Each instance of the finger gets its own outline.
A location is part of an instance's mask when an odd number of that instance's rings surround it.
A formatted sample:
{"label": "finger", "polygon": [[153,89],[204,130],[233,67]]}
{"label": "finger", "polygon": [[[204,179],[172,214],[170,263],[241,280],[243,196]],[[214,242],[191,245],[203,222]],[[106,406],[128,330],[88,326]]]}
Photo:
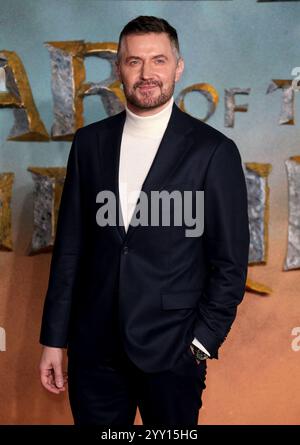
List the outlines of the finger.
{"label": "finger", "polygon": [[49,370],[45,370],[47,371],[41,372],[41,382],[43,387],[48,391],[55,394],[59,394],[61,391],[55,387],[54,382],[53,375],[51,374],[49,374]]}
{"label": "finger", "polygon": [[58,365],[54,365],[54,382],[57,388],[59,389],[63,389],[64,387],[64,378],[62,370],[61,364],[56,364]]}

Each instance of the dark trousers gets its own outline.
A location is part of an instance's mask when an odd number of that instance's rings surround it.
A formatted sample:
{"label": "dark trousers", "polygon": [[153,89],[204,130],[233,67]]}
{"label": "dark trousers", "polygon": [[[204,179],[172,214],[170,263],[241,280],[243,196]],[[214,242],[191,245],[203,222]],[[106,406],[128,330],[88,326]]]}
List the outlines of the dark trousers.
{"label": "dark trousers", "polygon": [[206,368],[206,361],[202,361],[198,365],[191,351],[188,346],[175,365],[167,371],[152,373],[146,373],[135,366],[124,353],[117,358],[106,362],[90,365],[86,363],[80,363],[70,357],[68,362],[69,388],[69,398],[75,425],[95,425],[116,426],[133,425],[138,406],[144,425],[161,426],[197,425],[199,410],[202,406],[201,395],[205,388]]}

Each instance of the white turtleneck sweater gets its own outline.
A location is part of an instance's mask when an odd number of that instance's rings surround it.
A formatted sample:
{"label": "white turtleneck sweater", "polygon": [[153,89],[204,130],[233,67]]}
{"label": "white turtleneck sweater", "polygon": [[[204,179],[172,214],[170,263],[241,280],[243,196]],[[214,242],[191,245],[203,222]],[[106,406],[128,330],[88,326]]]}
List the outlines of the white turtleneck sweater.
{"label": "white turtleneck sweater", "polygon": [[[161,111],[149,116],[140,116],[134,113],[125,106],[126,114],[126,118],[123,130],[120,152],[119,177],[119,192],[121,208],[125,230],[127,231],[133,213],[144,181],[147,175],[156,154],[162,138],[168,124],[172,111],[174,99],[173,96]],[[193,343],[204,352],[209,355],[209,353],[195,337]]]}
{"label": "white turtleneck sweater", "polygon": [[126,118],[124,126],[121,144],[119,175],[119,187],[121,207],[125,230],[127,231],[141,188],[155,156],[168,123],[172,110],[173,96],[163,109],[157,113],[149,116],[139,116],[131,111],[125,105],[126,113]]}

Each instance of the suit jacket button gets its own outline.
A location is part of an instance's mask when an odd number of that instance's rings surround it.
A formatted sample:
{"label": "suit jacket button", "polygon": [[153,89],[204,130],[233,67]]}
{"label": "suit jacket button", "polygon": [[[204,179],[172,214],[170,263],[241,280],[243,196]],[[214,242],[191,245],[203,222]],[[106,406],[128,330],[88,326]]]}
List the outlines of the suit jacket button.
{"label": "suit jacket button", "polygon": [[124,246],[123,249],[123,254],[127,254],[128,252],[128,246]]}

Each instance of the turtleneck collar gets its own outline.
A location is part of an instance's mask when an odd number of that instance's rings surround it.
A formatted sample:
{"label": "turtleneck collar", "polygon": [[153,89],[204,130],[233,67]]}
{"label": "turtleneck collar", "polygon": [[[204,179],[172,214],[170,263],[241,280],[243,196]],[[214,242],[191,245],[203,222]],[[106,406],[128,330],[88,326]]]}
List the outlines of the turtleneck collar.
{"label": "turtleneck collar", "polygon": [[148,116],[140,116],[134,113],[125,105],[126,115],[126,119],[124,127],[124,132],[131,135],[136,136],[140,136],[154,138],[160,138],[164,132],[166,128],[171,115],[174,101],[173,95],[170,100],[162,110],[152,115]]}

